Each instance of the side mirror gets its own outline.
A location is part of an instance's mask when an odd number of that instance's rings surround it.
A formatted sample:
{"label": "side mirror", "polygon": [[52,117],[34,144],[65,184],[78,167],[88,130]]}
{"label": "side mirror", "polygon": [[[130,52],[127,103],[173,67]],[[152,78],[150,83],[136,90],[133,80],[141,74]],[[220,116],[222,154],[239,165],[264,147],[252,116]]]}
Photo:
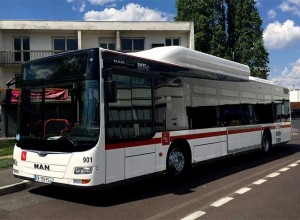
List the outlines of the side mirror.
{"label": "side mirror", "polygon": [[104,85],[105,101],[109,103],[112,103],[117,101],[117,94],[116,85],[114,81],[112,79],[112,73],[111,69],[106,69],[103,71]]}

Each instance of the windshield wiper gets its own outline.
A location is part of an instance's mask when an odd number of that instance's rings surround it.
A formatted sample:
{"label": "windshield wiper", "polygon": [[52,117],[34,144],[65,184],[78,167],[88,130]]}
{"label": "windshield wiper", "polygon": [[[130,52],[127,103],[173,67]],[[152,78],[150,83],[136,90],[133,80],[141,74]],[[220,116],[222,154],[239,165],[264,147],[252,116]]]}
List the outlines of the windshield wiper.
{"label": "windshield wiper", "polygon": [[68,141],[70,143],[75,147],[79,146],[78,145],[78,143],[76,139],[66,136],[62,136],[58,139],[64,139]]}

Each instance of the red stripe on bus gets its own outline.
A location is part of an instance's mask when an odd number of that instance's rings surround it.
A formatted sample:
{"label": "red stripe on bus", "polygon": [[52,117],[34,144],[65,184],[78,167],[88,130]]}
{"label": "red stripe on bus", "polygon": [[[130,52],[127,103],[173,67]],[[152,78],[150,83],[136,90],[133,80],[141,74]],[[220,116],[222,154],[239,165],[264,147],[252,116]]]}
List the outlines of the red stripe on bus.
{"label": "red stripe on bus", "polygon": [[250,128],[242,129],[234,130],[230,130],[229,129],[228,134],[235,134],[246,133],[250,132],[261,131],[261,130],[260,126],[259,128]]}
{"label": "red stripe on bus", "polygon": [[216,132],[203,133],[197,134],[194,135],[194,139],[202,138],[215,137],[220,136],[227,135],[227,132],[225,131],[218,131]]}
{"label": "red stripe on bus", "polygon": [[105,147],[106,150],[110,150],[114,149],[125,148],[131,147],[142,146],[146,145],[157,144],[161,143],[161,138],[155,138],[153,139],[141,141],[126,142],[111,144],[107,144]]}
{"label": "red stripe on bus", "polygon": [[282,125],[281,128],[291,128],[291,125]]}
{"label": "red stripe on bus", "polygon": [[[111,144],[107,144],[105,147],[106,150],[111,150],[116,149],[133,147],[150,145],[153,144],[158,144],[162,143],[161,138],[155,138],[149,140],[139,141],[127,142]],[[180,135],[176,136],[171,136],[170,139],[171,142],[177,139],[184,139],[188,140],[204,138],[215,137],[226,135],[227,135],[227,131],[218,131],[214,132],[211,132],[195,134]],[[267,127],[259,128],[261,127],[255,128],[249,128],[233,130],[229,130],[228,133],[229,135],[234,134],[246,133],[251,132],[259,131],[263,130],[267,128],[271,129],[275,129],[275,126],[265,126]],[[287,128],[292,126],[291,125],[285,125],[281,127],[283,128]],[[165,145],[168,146],[170,145]]]}

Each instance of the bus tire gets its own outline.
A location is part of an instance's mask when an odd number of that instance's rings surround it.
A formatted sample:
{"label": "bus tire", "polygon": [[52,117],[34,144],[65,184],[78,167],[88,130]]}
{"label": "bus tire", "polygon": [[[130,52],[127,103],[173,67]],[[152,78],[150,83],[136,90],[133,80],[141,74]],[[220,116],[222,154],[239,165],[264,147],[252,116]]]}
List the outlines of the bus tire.
{"label": "bus tire", "polygon": [[190,168],[191,166],[190,160],[190,156],[187,149],[188,148],[180,147],[177,145],[176,144],[173,148],[172,145],[167,156],[167,174],[171,177],[180,177],[185,175]]}
{"label": "bus tire", "polygon": [[272,146],[271,134],[270,133],[267,129],[266,131],[264,131],[262,138],[262,149],[264,153],[268,153],[270,150]]}

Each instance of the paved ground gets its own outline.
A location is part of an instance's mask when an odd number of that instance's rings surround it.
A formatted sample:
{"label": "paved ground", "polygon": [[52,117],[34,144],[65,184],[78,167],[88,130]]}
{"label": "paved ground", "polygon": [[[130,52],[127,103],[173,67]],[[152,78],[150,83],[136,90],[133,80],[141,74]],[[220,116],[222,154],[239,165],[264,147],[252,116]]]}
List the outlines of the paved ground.
{"label": "paved ground", "polygon": [[[78,190],[48,185],[35,187],[19,192],[1,196],[0,203],[0,219],[106,219],[145,219],[149,220],[160,219],[181,219],[195,213],[199,214],[206,212],[201,218],[208,219],[299,219],[300,190],[299,186],[300,176],[300,134],[295,134],[292,141],[285,145],[276,147],[268,154],[263,154],[259,151],[223,160],[208,164],[204,164],[194,169],[186,179],[177,182],[160,177],[111,190],[106,192]],[[253,184],[262,179],[267,181],[260,184]],[[230,198],[227,203],[223,200]]]}

